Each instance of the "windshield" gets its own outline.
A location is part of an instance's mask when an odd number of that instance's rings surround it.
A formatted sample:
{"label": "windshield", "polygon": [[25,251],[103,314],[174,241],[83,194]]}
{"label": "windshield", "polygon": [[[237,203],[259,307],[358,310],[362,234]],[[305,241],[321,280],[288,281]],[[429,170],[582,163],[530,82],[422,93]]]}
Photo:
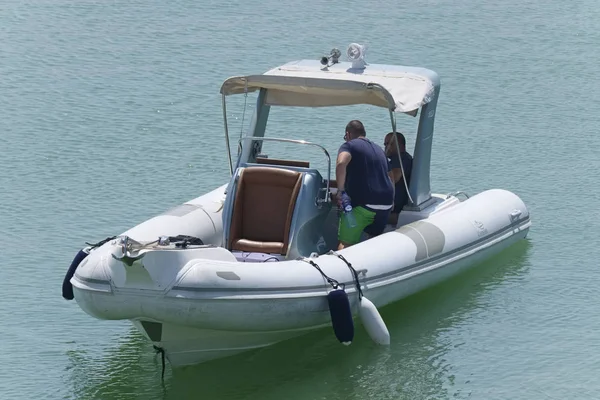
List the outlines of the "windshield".
{"label": "windshield", "polygon": [[[330,154],[332,165],[332,179],[335,179],[335,163],[338,149],[344,141],[345,128],[347,123],[355,118],[361,120],[365,126],[368,138],[383,148],[385,135],[391,131],[391,124],[388,110],[366,105],[351,106],[319,108],[291,107],[271,107],[265,133],[265,138],[281,138],[306,141],[323,146]],[[266,141],[262,144],[261,153],[271,158],[308,161],[311,167],[316,168],[326,177],[327,167],[327,160],[322,150],[317,147],[291,143]],[[249,96],[242,126],[243,107],[234,117],[229,119],[230,143],[231,153],[235,163],[238,153],[238,141],[241,132],[245,135],[250,128],[252,117],[255,107],[256,96]],[[397,130],[405,134],[407,151],[412,153],[418,125],[418,118],[400,114],[397,118]]]}

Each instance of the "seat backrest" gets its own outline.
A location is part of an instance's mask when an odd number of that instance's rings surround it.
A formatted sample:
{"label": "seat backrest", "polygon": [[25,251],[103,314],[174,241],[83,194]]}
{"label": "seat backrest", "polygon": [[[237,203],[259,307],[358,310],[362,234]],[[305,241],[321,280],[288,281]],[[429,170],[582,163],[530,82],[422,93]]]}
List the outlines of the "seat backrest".
{"label": "seat backrest", "polygon": [[229,234],[228,248],[233,249],[240,240],[249,241],[256,243],[279,243],[280,254],[286,254],[289,244],[290,229],[292,218],[302,181],[302,173],[295,171],[273,167],[249,167],[242,170],[239,177],[234,201]]}

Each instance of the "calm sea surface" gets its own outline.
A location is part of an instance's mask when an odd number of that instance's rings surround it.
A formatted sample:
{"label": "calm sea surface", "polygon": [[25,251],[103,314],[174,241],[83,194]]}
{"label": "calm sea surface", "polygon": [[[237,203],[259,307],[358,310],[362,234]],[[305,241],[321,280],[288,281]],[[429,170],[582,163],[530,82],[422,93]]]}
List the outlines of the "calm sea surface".
{"label": "calm sea surface", "polygon": [[[4,0],[0,6],[0,295],[0,399],[438,399],[600,399],[600,269],[598,258],[600,175],[600,78],[600,6],[593,0],[496,2],[432,0],[417,2],[336,0],[303,2],[182,0],[164,1]],[[290,60],[319,57],[335,46],[343,50],[352,40],[367,44],[370,62],[425,66],[439,72],[443,83],[436,121],[432,167],[432,190],[443,193],[461,189],[471,194],[490,188],[506,188],[520,195],[529,207],[534,223],[529,238],[473,271],[381,310],[393,337],[390,348],[375,347],[361,327],[351,348],[342,347],[327,329],[259,351],[175,371],[168,367],[162,384],[160,359],[128,322],[97,321],[61,297],[61,282],[72,258],[84,243],[115,235],[156,214],[223,184],[228,177],[219,91],[221,82],[231,75],[259,73]],[[318,141],[334,152],[341,142],[345,123],[355,117],[365,122],[369,136],[380,142],[390,126],[386,111],[368,106],[321,110],[274,109],[268,135]],[[254,97],[229,100],[232,146],[252,115]],[[403,115],[398,122],[412,149],[417,121]],[[293,155],[294,149],[281,148],[280,152]]]}

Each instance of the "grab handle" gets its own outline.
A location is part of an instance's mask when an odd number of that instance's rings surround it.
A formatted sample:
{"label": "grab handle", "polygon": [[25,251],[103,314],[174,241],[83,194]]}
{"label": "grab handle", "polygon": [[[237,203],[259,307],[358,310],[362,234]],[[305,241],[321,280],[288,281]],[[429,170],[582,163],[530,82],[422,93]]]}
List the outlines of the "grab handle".
{"label": "grab handle", "polygon": [[509,214],[510,216],[511,222],[515,221],[516,220],[521,216],[522,212],[521,210],[515,209]]}

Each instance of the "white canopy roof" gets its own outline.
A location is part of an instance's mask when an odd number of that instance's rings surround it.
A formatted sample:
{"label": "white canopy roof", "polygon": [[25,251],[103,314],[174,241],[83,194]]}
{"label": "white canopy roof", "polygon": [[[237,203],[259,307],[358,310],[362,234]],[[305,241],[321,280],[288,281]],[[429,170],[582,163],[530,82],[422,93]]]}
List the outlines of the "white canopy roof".
{"label": "white canopy roof", "polygon": [[302,60],[291,62],[266,72],[262,75],[239,76],[227,79],[223,84],[220,92],[225,95],[240,94],[246,91],[253,92],[262,88],[267,89],[266,104],[272,105],[310,107],[318,107],[366,104],[383,107],[398,112],[408,113],[415,115],[418,109],[432,100],[437,82],[437,75],[428,69],[377,64],[368,64],[365,69],[352,69],[350,62],[342,62],[326,68],[315,60]]}

